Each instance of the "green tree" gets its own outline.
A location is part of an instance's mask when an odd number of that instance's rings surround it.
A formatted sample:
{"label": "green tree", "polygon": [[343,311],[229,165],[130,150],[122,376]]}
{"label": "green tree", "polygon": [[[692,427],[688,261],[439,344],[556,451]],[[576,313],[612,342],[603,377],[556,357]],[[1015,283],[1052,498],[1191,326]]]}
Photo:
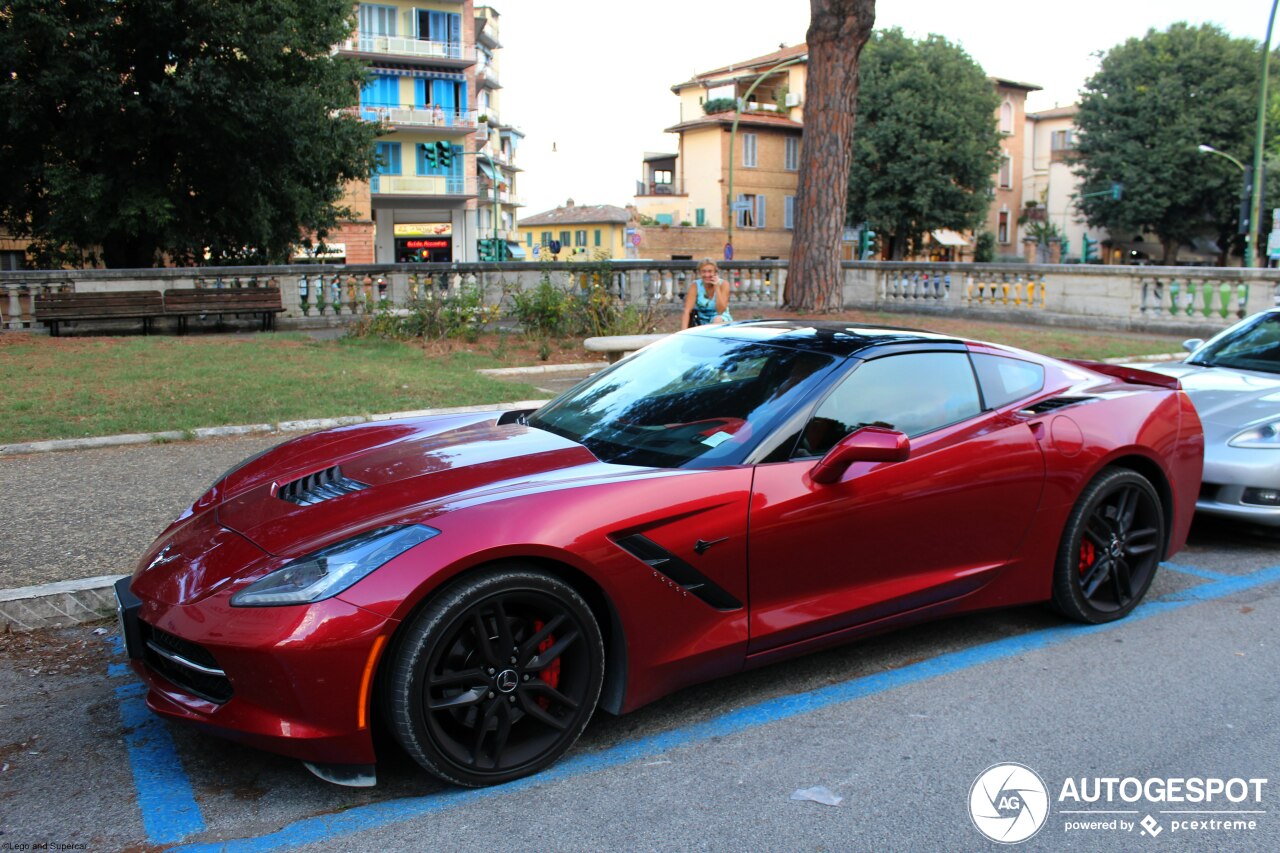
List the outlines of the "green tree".
{"label": "green tree", "polygon": [[[1085,84],[1076,121],[1080,132],[1074,157],[1084,190],[1078,202],[1089,224],[1122,236],[1149,230],[1161,240],[1164,264],[1175,263],[1179,246],[1207,233],[1225,242],[1235,236],[1242,182],[1240,170],[1221,157],[1201,153],[1197,146],[1206,144],[1251,163],[1256,116],[1260,59],[1258,41],[1230,37],[1217,26],[1176,23],[1165,32],[1153,31],[1115,46],[1102,57],[1099,69]],[[1117,183],[1123,186],[1119,199],[1108,191]]]}
{"label": "green tree", "polygon": [[935,34],[916,42],[897,28],[875,32],[864,53],[862,63],[862,89],[858,102],[859,131],[853,143],[853,162],[849,174],[848,221],[866,222],[885,239],[891,258],[898,259],[919,249],[926,232],[941,228],[964,230],[979,226],[989,206],[989,190],[999,163],[1000,139],[996,124],[997,95],[985,72],[962,48]]}
{"label": "green tree", "polygon": [[311,231],[320,236],[342,216],[343,182],[369,176],[376,127],[343,110],[355,104],[366,72],[360,63],[332,55],[331,48],[353,30],[353,6],[348,0],[9,0],[0,11],[0,223],[14,234],[31,239],[42,260],[101,261],[112,267],[145,267],[167,259],[174,263],[280,260]]}

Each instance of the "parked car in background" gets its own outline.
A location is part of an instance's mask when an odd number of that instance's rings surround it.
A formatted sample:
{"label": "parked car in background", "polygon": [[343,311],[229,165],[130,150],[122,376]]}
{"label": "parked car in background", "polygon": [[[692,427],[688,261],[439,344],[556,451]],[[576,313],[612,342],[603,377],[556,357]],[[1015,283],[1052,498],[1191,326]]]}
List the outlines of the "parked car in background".
{"label": "parked car in background", "polygon": [[568,751],[596,710],[625,713],[682,687],[929,618],[1046,601],[1072,619],[1096,624],[1124,617],[1143,599],[1162,561],[1185,543],[1201,475],[1202,429],[1189,399],[1169,377],[1123,367],[1062,362],[1026,352],[911,330],[797,320],[705,326],[672,335],[590,378],[538,410],[477,412],[345,427],[296,438],[227,472],[165,531],[116,589],[131,665],[148,686],[147,705],[162,716],[302,759],[317,776],[345,784],[373,784],[377,744],[396,743],[433,775],[469,787],[499,783],[537,772]]}
{"label": "parked car in background", "polygon": [[1183,362],[1141,366],[1177,378],[1196,406],[1204,427],[1206,444],[1203,482],[1196,508],[1203,513],[1280,527],[1280,308],[1253,314],[1206,341],[1192,339],[1183,344],[1191,353]]}

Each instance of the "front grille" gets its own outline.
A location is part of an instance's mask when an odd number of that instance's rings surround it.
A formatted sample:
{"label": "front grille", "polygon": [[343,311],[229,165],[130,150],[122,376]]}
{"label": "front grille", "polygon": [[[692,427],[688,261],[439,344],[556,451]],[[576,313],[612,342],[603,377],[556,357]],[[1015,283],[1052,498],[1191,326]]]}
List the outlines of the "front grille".
{"label": "front grille", "polygon": [[337,465],[286,484],[280,487],[277,494],[283,500],[303,506],[311,505],[367,488],[364,484],[344,476]]}
{"label": "front grille", "polygon": [[1079,396],[1077,397],[1056,397],[1045,399],[1023,409],[1022,412],[1037,415],[1060,408],[1076,404],[1090,401],[1097,398],[1085,396]]}
{"label": "front grille", "polygon": [[147,666],[181,689],[199,697],[218,704],[225,704],[232,696],[233,692],[231,684],[211,653],[201,646],[173,635],[142,621],[140,625],[144,648],[143,659]]}
{"label": "front grille", "polygon": [[1199,493],[1199,500],[1208,501],[1217,501],[1221,485],[1207,482],[1202,482]]}

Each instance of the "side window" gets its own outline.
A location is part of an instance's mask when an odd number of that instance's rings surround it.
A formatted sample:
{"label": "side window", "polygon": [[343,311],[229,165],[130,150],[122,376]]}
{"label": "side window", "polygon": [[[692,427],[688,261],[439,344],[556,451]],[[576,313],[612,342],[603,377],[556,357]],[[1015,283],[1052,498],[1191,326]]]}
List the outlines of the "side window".
{"label": "side window", "polygon": [[1042,389],[1044,384],[1044,371],[1042,366],[1031,362],[1006,357],[976,353],[971,356],[981,387],[985,404],[988,409],[1000,408],[1020,399],[1031,396]]}
{"label": "side window", "polygon": [[822,456],[847,435],[862,426],[873,425],[897,430],[914,437],[979,414],[981,409],[974,373],[966,353],[934,352],[890,356],[862,363],[824,400],[802,433],[795,456]]}

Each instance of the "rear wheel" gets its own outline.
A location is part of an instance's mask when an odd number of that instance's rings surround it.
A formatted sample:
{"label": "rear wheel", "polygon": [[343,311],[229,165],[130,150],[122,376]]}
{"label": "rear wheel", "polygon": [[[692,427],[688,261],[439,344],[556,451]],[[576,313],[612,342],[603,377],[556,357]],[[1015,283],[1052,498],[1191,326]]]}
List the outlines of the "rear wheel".
{"label": "rear wheel", "polygon": [[1082,493],[1068,520],[1055,565],[1053,601],[1055,607],[1070,618],[1089,623],[1107,622],[1124,617],[1142,600],[1153,580],[1166,545],[1166,526],[1159,496],[1145,477],[1129,469],[1110,468],[1103,471]]}
{"label": "rear wheel", "polygon": [[469,576],[447,589],[410,624],[389,669],[387,707],[393,731],[407,752],[426,769],[446,781],[470,787],[497,784],[535,773],[554,762],[577,740],[594,710],[603,680],[603,646],[600,631],[587,604],[571,587],[553,576],[512,565]]}

